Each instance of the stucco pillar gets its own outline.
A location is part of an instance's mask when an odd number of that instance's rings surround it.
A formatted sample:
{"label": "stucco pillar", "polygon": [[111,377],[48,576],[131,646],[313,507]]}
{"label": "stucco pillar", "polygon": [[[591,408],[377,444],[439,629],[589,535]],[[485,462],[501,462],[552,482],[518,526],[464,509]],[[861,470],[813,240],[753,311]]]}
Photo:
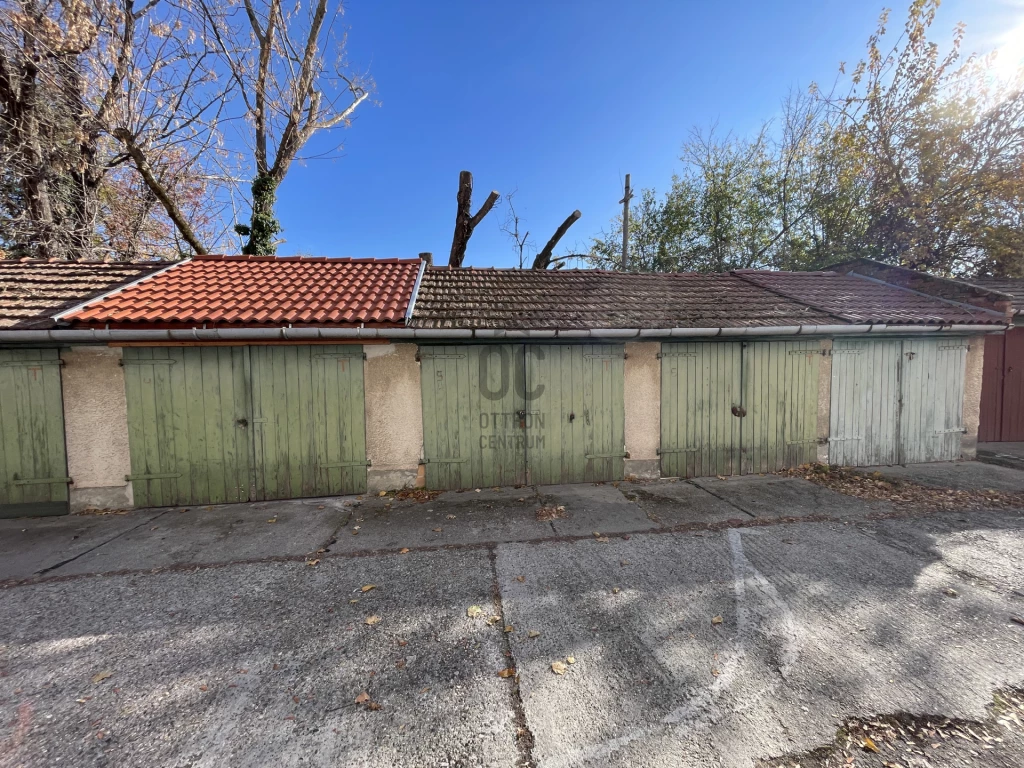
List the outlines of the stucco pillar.
{"label": "stucco pillar", "polygon": [[969,338],[965,369],[963,396],[963,422],[964,432],[961,442],[961,458],[972,460],[976,458],[980,419],[985,339],[984,335]]}
{"label": "stucco pillar", "polygon": [[90,508],[123,509],[134,507],[131,484],[124,479],[130,472],[127,408],[120,348],[85,346],[61,350],[63,363],[62,378],[68,469],[72,482],[70,486],[70,511],[75,512]]}
{"label": "stucco pillar", "polygon": [[633,476],[642,479],[652,479],[660,477],[660,462],[658,452],[660,441],[661,362],[658,356],[661,344],[654,342],[632,342],[625,345],[626,359],[624,363],[625,425],[625,448],[630,457],[625,460],[625,477]]}
{"label": "stucco pillar", "polygon": [[368,488],[369,492],[412,487],[422,487],[424,480],[420,460],[422,453],[423,433],[422,404],[420,384],[420,366],[416,360],[417,344],[390,344],[386,345],[366,345],[364,349],[366,356],[364,371],[367,458],[371,462],[368,471]]}
{"label": "stucco pillar", "polygon": [[832,369],[832,357],[833,339],[822,339],[820,343],[822,352],[822,356],[819,365],[817,424],[817,462],[824,464],[829,463],[829,449]]}

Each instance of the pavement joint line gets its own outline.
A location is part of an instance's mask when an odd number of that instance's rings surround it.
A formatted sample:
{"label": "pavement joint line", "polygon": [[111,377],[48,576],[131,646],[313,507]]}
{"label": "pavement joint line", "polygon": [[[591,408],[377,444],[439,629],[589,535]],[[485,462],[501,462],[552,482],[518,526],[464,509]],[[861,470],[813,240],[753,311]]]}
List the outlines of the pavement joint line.
{"label": "pavement joint line", "polygon": [[[858,519],[817,515],[758,518],[748,521],[722,521],[710,523],[685,523],[665,528],[650,528],[602,534],[606,538],[627,539],[637,535],[659,535],[698,532],[715,532],[738,528],[755,528],[808,523],[832,523],[845,525],[894,519],[914,519],[940,514],[950,510],[909,510],[904,512],[873,513]],[[88,578],[145,575],[219,569],[233,566],[274,563],[307,562],[308,554],[295,555],[272,555],[263,557],[201,563],[179,563],[144,569],[128,569],[100,572],[33,577],[0,581],[0,590],[49,583],[58,583]],[[594,535],[566,534],[525,539],[432,545],[408,548],[408,554],[448,551],[471,551],[511,544],[523,544],[574,543],[594,540]],[[320,559],[356,558],[403,554],[401,550],[389,548],[326,553]],[[1012,511],[994,508],[985,510],[989,512]]]}
{"label": "pavement joint line", "polygon": [[86,550],[75,555],[60,562],[37,571],[33,575],[39,577],[64,566],[94,551],[139,528],[152,522],[169,513],[171,509],[166,509],[130,528],[124,530]]}
{"label": "pavement joint line", "polygon": [[322,552],[323,554],[330,553],[330,547],[337,543],[337,538],[342,529],[346,527],[353,518],[354,513],[351,507],[346,506],[347,515],[340,524],[336,527],[321,546],[311,554],[314,555]]}
{"label": "pavement joint line", "polygon": [[757,519],[756,515],[733,501],[722,496],[707,488],[688,479],[684,481],[692,486],[697,488],[730,505],[752,518]]}
{"label": "pavement joint line", "polygon": [[497,544],[488,547],[488,555],[492,576],[492,599],[499,619],[498,628],[501,634],[503,650],[510,666],[516,670],[512,677],[510,695],[514,726],[516,730],[513,737],[521,759],[520,765],[531,768],[537,765],[533,755],[535,738],[528,724],[519,681],[518,665],[510,640],[510,634],[505,632],[506,621],[497,566]]}

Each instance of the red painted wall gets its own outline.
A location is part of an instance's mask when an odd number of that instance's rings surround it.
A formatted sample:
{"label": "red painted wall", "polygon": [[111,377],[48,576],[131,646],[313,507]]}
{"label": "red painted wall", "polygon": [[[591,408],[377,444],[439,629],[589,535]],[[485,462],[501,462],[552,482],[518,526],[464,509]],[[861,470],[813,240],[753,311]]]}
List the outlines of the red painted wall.
{"label": "red painted wall", "polygon": [[979,433],[979,441],[1024,441],[1024,326],[1010,330],[1003,335],[985,337],[985,347]]}

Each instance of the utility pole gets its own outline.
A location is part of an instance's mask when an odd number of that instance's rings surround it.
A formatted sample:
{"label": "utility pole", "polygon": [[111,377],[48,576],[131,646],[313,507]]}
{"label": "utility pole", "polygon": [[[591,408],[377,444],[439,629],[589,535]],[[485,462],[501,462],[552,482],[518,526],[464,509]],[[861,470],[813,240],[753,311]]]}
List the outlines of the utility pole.
{"label": "utility pole", "polygon": [[630,174],[625,174],[625,185],[624,198],[618,202],[623,203],[623,231],[622,254],[622,270],[627,272],[629,268],[628,251],[629,225],[629,205],[630,201],[633,197],[630,184]]}

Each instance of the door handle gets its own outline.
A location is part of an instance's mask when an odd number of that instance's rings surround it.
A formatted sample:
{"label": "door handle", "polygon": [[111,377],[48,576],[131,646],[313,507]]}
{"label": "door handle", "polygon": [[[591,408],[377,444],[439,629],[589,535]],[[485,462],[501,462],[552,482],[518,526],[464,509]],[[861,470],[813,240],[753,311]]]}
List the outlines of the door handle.
{"label": "door handle", "polygon": [[236,424],[244,428],[248,426],[248,421],[247,419],[243,417],[236,420]]}

